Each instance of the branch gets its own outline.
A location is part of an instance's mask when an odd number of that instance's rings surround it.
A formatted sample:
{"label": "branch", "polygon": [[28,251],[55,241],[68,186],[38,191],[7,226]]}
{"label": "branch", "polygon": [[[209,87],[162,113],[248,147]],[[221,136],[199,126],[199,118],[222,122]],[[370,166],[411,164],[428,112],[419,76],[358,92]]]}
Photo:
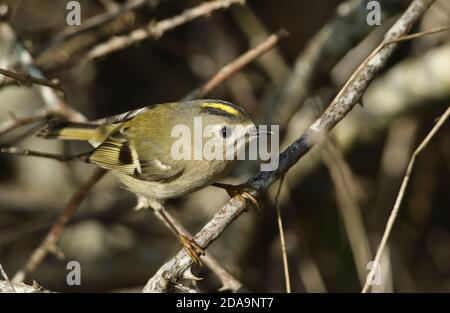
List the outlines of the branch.
{"label": "branch", "polygon": [[55,35],[50,44],[50,46],[57,44],[57,43],[65,41],[75,36],[80,34],[91,30],[101,26],[111,21],[119,16],[143,6],[149,2],[148,0],[130,0],[122,5],[116,6],[105,12],[94,16],[83,21],[82,25],[78,27],[69,26],[63,29],[62,31]]}
{"label": "branch", "polygon": [[137,43],[146,39],[158,39],[166,32],[193,20],[203,16],[207,16],[216,10],[225,9],[236,3],[243,4],[245,0],[215,0],[217,1],[204,2],[196,7],[187,10],[176,16],[157,22],[150,22],[145,27],[137,29],[124,36],[118,36],[96,46],[88,52],[86,56],[81,60],[84,62],[90,61],[125,48]]}
{"label": "branch", "polygon": [[30,156],[41,157],[55,160],[63,162],[70,161],[74,160],[77,157],[72,156],[68,156],[50,153],[45,152],[41,152],[27,149],[21,149],[17,147],[12,146],[10,147],[0,147],[0,153],[7,155],[24,156]]}
{"label": "branch", "polygon": [[19,73],[0,68],[0,74],[5,75],[3,76],[9,77],[19,82],[19,86],[21,84],[28,86],[33,85],[31,84],[36,84],[49,87],[55,89],[59,91],[64,92],[62,88],[58,79],[54,79],[50,80],[44,79],[38,77],[34,77],[27,73]]}
{"label": "branch", "polygon": [[[35,281],[32,286],[27,285],[22,283],[15,283],[13,282],[11,283],[15,291],[13,292],[22,293],[52,293],[52,291],[47,290],[43,288]],[[11,293],[11,286],[9,282],[7,281],[0,280],[0,293]]]}
{"label": "branch", "polygon": [[383,235],[374,260],[374,266],[368,274],[365,284],[362,290],[362,293],[367,293],[370,287],[370,282],[372,282],[375,271],[379,269],[380,260],[386,247],[389,236],[391,232],[397,216],[399,211],[400,206],[410,179],[413,168],[417,157],[425,148],[441,127],[446,121],[450,115],[450,105],[442,116],[425,138],[413,153],[409,163],[404,177],[398,194],[385,228]]}
{"label": "branch", "polygon": [[[377,134],[386,130],[396,118],[403,114],[415,111],[419,108],[426,105],[435,105],[437,101],[447,99],[450,95],[450,81],[443,68],[450,68],[450,43],[437,47],[433,48],[418,56],[406,58],[396,63],[393,67],[379,75],[370,85],[363,96],[364,110],[357,110],[348,117],[347,127],[334,129],[335,137],[340,139],[340,147],[343,152],[351,150],[354,145],[361,140],[367,141],[367,135],[370,131],[372,139]],[[308,158],[303,166],[291,169],[287,177],[290,187],[294,188],[320,165],[320,158]],[[296,117],[296,123],[308,124],[313,121],[310,108],[302,107]],[[294,129],[287,130],[286,138],[295,138],[296,134]],[[365,281],[367,274],[366,269],[362,280]],[[380,96],[383,101],[379,102]]]}
{"label": "branch", "polygon": [[288,35],[287,31],[281,28],[277,33],[273,34],[267,38],[261,43],[257,46],[249,50],[222,68],[211,78],[203,85],[190,93],[182,100],[186,101],[202,97],[207,94],[221,84],[227,79],[239,71],[244,67],[253,61],[273,48],[280,40]]}
{"label": "branch", "polygon": [[39,111],[35,113],[35,114],[28,117],[22,118],[17,118],[15,115],[11,114],[11,119],[1,124],[0,125],[0,136],[5,134],[19,127],[27,125],[38,121],[45,120],[51,117],[53,115],[49,112],[44,110],[45,111]]}
{"label": "branch", "polygon": [[[384,66],[398,44],[394,40],[406,34],[414,24],[435,0],[414,0],[408,8],[387,33],[383,42],[377,50],[368,57],[367,61],[359,67],[319,119],[310,126],[307,131],[284,151],[279,155],[279,165],[277,169],[271,172],[260,172],[247,182],[253,196],[259,196],[272,184],[285,173],[316,144],[324,140],[325,135],[340,121],[344,118],[357,103],[369,84]],[[240,197],[235,197],[222,207],[194,238],[197,244],[204,248],[208,247],[239,215],[243,213],[247,205]],[[175,281],[193,262],[183,249],[174,257],[162,266],[153,277],[149,280],[144,288],[143,292],[161,292],[158,282],[165,277],[170,277]]]}
{"label": "branch", "polygon": [[57,243],[66,225],[76,211],[91,189],[107,172],[105,169],[96,169],[91,177],[88,181],[78,188],[76,192],[74,193],[57,220],[53,225],[42,242],[34,251],[26,263],[23,269],[16,273],[13,279],[14,282],[22,282],[28,273],[33,272],[46,256],[50,252],[55,251]]}

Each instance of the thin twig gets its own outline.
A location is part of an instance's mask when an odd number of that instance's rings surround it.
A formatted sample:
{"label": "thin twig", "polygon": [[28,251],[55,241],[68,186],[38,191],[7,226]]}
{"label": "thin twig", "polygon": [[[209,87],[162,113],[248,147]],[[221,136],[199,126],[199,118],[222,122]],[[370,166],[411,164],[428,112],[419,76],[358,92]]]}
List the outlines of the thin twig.
{"label": "thin twig", "polygon": [[255,47],[249,50],[228,64],[223,67],[212,77],[203,85],[190,93],[182,100],[191,100],[197,98],[202,97],[207,94],[221,84],[228,78],[259,57],[273,48],[280,40],[288,35],[287,31],[281,28],[277,33],[273,34],[265,39],[265,40]]}
{"label": "thin twig", "polygon": [[15,72],[0,68],[0,74],[13,79],[26,86],[33,85],[31,84],[36,84],[49,87],[55,89],[59,91],[64,92],[62,88],[58,79],[54,79],[50,80],[44,79],[38,77],[34,77],[27,73],[21,73]]}
{"label": "thin twig", "polygon": [[[379,49],[378,53],[369,55],[369,62],[364,62],[365,66],[359,67],[355,73],[344,86],[338,97],[333,100],[328,108],[319,119],[308,128],[305,133],[280,154],[278,168],[270,172],[260,172],[246,182],[250,193],[254,196],[258,196],[283,175],[319,142],[323,140],[326,134],[333,129],[335,125],[343,119],[358,102],[363,93],[379,71],[383,68],[396,47],[396,42]],[[222,207],[194,238],[195,242],[205,249],[221,235],[226,228],[241,214],[245,211],[247,203],[239,197],[234,197]],[[405,35],[416,21],[423,15],[435,0],[414,0],[403,14],[390,29],[385,36],[384,42],[388,42]],[[183,249],[179,253],[162,266],[148,282],[144,288],[144,292],[165,292],[158,287],[158,282],[168,276],[175,280],[191,265],[192,261]]]}
{"label": "thin twig", "polygon": [[78,27],[69,26],[63,29],[62,31],[55,35],[50,44],[50,46],[60,42],[65,41],[71,38],[80,34],[91,30],[99,27],[118,17],[119,16],[143,6],[150,1],[146,0],[130,0],[122,5],[116,6],[108,10],[103,13],[96,15],[83,21],[82,25]]}
{"label": "thin twig", "polygon": [[277,221],[280,238],[280,243],[282,255],[283,264],[285,280],[286,292],[291,294],[291,285],[289,272],[289,268],[287,254],[285,239],[283,226],[280,207],[279,198],[283,184],[285,175],[280,178],[278,189],[275,198],[275,202],[277,217]]}
{"label": "thin twig", "polygon": [[7,155],[24,156],[30,156],[46,158],[55,160],[63,162],[70,161],[71,161],[78,158],[78,156],[68,156],[50,153],[45,152],[41,152],[27,149],[21,149],[17,147],[11,146],[9,147],[0,147],[0,153],[3,154]]}
{"label": "thin twig", "polygon": [[424,149],[446,121],[450,115],[450,105],[435,125],[413,153],[409,163],[404,177],[398,194],[390,215],[385,228],[383,235],[374,260],[374,265],[370,272],[368,273],[366,281],[362,291],[364,293],[368,292],[372,280],[375,273],[378,269],[379,264],[391,232],[399,211],[400,206],[410,179],[413,168],[417,157]]}
{"label": "thin twig", "polygon": [[39,111],[33,115],[23,118],[18,118],[13,115],[12,115],[10,120],[7,121],[0,125],[0,136],[5,134],[15,129],[38,121],[45,120],[52,116],[52,114],[47,111],[43,110],[45,111]]}
{"label": "thin twig", "polygon": [[11,288],[11,290],[15,293],[17,292],[14,286],[10,280],[9,280],[8,276],[1,263],[0,264],[0,272],[5,280],[6,282],[7,280],[7,282]]}
{"label": "thin twig", "polygon": [[145,27],[134,30],[127,35],[115,37],[107,41],[96,46],[88,52],[82,61],[90,61],[130,46],[146,39],[156,39],[161,37],[164,33],[177,27],[200,17],[206,16],[210,15],[214,10],[225,9],[236,3],[243,4],[245,0],[215,0],[217,1],[204,2],[197,6],[186,10],[179,15],[156,22],[150,22]]}
{"label": "thin twig", "polygon": [[30,256],[23,269],[16,273],[13,279],[14,282],[22,282],[25,278],[27,274],[33,272],[46,256],[50,252],[55,250],[58,241],[67,223],[72,217],[93,186],[108,172],[103,169],[97,168],[88,181],[79,187],[65,206],[62,212],[55,223],[54,223],[44,239],[41,243]]}

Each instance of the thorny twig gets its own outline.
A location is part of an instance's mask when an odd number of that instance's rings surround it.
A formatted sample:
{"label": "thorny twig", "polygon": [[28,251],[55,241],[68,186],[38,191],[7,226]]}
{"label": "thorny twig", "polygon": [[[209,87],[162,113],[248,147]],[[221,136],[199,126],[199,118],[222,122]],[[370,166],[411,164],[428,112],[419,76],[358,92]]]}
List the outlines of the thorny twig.
{"label": "thorny twig", "polygon": [[13,279],[14,282],[22,282],[28,273],[33,272],[49,252],[55,251],[56,245],[63,231],[65,226],[75,213],[77,209],[93,186],[108,172],[103,169],[96,169],[88,181],[79,187],[65,206],[63,211],[56,222],[54,223],[44,239],[31,255],[25,265],[23,269],[16,273]]}
{"label": "thorny twig", "polygon": [[[270,172],[260,172],[246,182],[253,196],[258,196],[283,175],[302,157],[318,143],[324,140],[327,133],[332,130],[335,125],[343,119],[358,102],[363,93],[379,71],[385,64],[394,51],[398,44],[395,40],[405,35],[419,18],[423,15],[435,0],[414,0],[404,13],[388,31],[383,42],[375,53],[370,54],[366,61],[354,73],[319,119],[308,128],[305,133],[280,154],[278,168]],[[245,210],[247,203],[238,197],[233,197],[225,206],[221,208],[194,238],[195,242],[205,249]],[[149,280],[144,288],[143,292],[165,292],[159,286],[159,281],[167,277],[176,280],[193,262],[183,249],[175,256],[161,267]]]}
{"label": "thorny twig", "polygon": [[391,232],[399,211],[400,206],[410,179],[413,168],[417,157],[425,148],[441,127],[446,121],[450,115],[450,105],[435,125],[413,153],[409,163],[398,194],[386,225],[385,230],[376,254],[374,261],[374,265],[370,272],[368,273],[366,281],[362,290],[363,294],[364,293],[368,292],[375,273],[379,268],[380,261],[387,244],[388,239]]}

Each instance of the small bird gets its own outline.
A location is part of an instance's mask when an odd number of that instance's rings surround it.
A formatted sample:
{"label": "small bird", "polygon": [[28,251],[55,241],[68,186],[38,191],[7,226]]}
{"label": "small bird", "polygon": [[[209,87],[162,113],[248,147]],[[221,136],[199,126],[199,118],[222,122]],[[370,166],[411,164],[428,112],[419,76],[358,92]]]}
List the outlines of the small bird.
{"label": "small bird", "polygon": [[[196,130],[196,119],[201,118],[203,129],[209,127],[209,134],[202,133],[200,138],[226,150],[234,148],[234,155],[251,140],[258,136],[258,131],[249,115],[239,106],[225,101],[204,99],[189,101],[158,104],[87,123],[76,123],[60,121],[52,121],[37,136],[45,138],[63,140],[76,140],[89,142],[95,149],[73,158],[91,163],[111,171],[116,178],[129,190],[137,195],[139,208],[146,207],[155,209],[169,225],[194,261],[200,263],[199,256],[204,254],[204,250],[192,239],[182,234],[164,212],[163,204],[165,200],[179,197],[213,184],[227,190],[231,196],[239,195],[257,204],[256,200],[242,187],[216,183],[228,173],[235,162],[237,158],[203,158],[204,146],[197,146],[192,139]],[[178,139],[172,131],[181,125],[191,132],[186,158],[179,159],[173,157],[173,146]]]}

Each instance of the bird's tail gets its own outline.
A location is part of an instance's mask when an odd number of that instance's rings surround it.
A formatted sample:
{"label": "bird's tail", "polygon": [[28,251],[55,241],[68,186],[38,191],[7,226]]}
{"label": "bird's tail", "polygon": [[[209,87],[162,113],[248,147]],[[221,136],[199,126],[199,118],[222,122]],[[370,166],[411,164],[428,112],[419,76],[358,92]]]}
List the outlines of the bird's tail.
{"label": "bird's tail", "polygon": [[96,131],[99,125],[87,123],[77,123],[62,121],[52,121],[43,129],[37,134],[38,137],[50,139],[68,140],[72,140],[89,141],[94,140],[96,136]]}

